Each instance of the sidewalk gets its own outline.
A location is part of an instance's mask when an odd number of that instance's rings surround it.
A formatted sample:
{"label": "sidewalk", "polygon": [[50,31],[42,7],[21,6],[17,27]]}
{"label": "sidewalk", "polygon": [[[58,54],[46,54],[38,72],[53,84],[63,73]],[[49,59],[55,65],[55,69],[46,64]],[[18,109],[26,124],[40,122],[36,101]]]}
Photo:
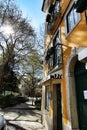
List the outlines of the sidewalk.
{"label": "sidewalk", "polygon": [[9,130],[46,130],[41,123],[41,111],[37,110],[36,110],[35,106],[32,106],[31,102],[25,102],[27,103],[23,103],[18,105],[14,107],[3,109],[5,110],[0,110],[0,114],[3,114],[7,122],[7,123]]}

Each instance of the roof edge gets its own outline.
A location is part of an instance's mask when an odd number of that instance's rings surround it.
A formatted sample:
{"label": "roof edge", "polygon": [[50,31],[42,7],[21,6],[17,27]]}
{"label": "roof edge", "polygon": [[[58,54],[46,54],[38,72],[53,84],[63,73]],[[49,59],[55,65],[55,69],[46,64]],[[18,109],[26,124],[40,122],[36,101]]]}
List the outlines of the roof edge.
{"label": "roof edge", "polygon": [[44,8],[45,0],[44,0],[42,6],[41,10],[44,12],[45,12]]}

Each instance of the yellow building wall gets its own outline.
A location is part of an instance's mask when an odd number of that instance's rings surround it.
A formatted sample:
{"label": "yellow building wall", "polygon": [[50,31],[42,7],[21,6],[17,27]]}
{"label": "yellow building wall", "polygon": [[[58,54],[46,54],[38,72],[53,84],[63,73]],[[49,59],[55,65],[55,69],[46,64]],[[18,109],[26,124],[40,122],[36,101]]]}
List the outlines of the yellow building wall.
{"label": "yellow building wall", "polygon": [[86,46],[87,46],[87,27],[85,19],[85,16],[83,12],[81,15],[81,19],[79,23],[77,23],[79,24],[75,26],[69,35],[66,35],[65,29],[66,30],[65,26],[65,22],[63,19],[63,22],[61,24],[61,35],[62,43],[67,46],[73,47]]}
{"label": "yellow building wall", "polygon": [[62,17],[64,15],[67,8],[68,8],[69,4],[71,1],[72,0],[62,0],[60,1],[61,13]]}
{"label": "yellow building wall", "polygon": [[[67,89],[66,82],[66,75],[65,77],[66,72],[66,68],[67,62],[71,52],[71,50],[73,47],[86,46],[87,46],[87,27],[85,19],[85,17],[84,13],[81,14],[81,18],[80,22],[76,26],[69,35],[66,36],[66,32],[65,23],[63,15],[64,15],[67,8],[69,6],[70,0],[61,0],[61,4],[60,2],[62,8],[61,9],[61,16],[58,17],[60,18],[56,20],[54,29],[53,30],[51,33],[52,35],[50,35],[49,39],[46,40],[48,40],[47,45],[48,48],[50,42],[52,38],[51,36],[53,35],[54,36],[55,33],[58,28],[58,25],[61,29],[61,42],[63,45],[63,72],[62,87],[62,95],[63,111],[63,120],[66,125],[68,123],[67,108],[66,92],[66,87]],[[53,115],[53,102],[51,99],[50,104],[50,114],[49,112],[51,119]],[[53,92],[53,87],[51,83],[50,88],[50,92]],[[46,65],[45,67],[45,71],[48,71],[48,67]],[[51,1],[53,2],[55,0]]]}
{"label": "yellow building wall", "polygon": [[68,43],[66,44],[71,44],[72,48],[74,46],[78,46],[76,47],[81,46],[87,46],[87,26],[85,18],[84,11],[81,15],[81,19],[79,23],[78,24],[66,38],[64,42]]}
{"label": "yellow building wall", "polygon": [[[50,114],[49,112],[51,119],[53,116],[53,100],[50,100]],[[52,94],[53,91],[53,87],[51,83],[50,85],[50,91]]]}
{"label": "yellow building wall", "polygon": [[69,55],[71,51],[71,48],[67,48],[63,55],[63,73],[62,86],[62,96],[63,110],[63,120],[66,125],[68,123],[67,114],[67,106],[66,93],[66,86],[67,88],[66,83],[66,75],[65,77],[66,70],[66,66]]}
{"label": "yellow building wall", "polygon": [[67,36],[66,35],[65,23],[64,18],[62,21],[60,26],[61,30],[61,41],[63,45],[63,73],[62,88],[62,93],[63,109],[63,120],[66,125],[68,122],[67,111],[67,107],[66,92],[66,86],[67,88],[66,83],[66,75],[65,77],[66,69],[66,65],[71,52],[71,49],[75,47],[86,46],[87,46],[87,27],[85,19],[85,16],[83,12],[81,15],[81,19],[77,26],[73,29],[71,33]]}

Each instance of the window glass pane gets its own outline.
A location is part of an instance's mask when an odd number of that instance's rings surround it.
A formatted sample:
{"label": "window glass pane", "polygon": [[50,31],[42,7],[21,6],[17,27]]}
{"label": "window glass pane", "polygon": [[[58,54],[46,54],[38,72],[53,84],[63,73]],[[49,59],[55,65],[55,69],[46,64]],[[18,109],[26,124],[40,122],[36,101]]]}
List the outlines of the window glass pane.
{"label": "window glass pane", "polygon": [[56,65],[60,65],[62,62],[62,50],[61,45],[57,45],[55,46],[54,55],[54,67]]}
{"label": "window glass pane", "polygon": [[74,4],[73,6],[69,12],[66,17],[67,23],[67,33],[69,33],[75,26],[77,24],[79,20],[79,15],[76,11],[74,7]]}
{"label": "window glass pane", "polygon": [[50,58],[50,69],[54,68],[53,67],[53,55],[51,55]]}
{"label": "window glass pane", "polygon": [[54,66],[62,64],[62,45],[59,44],[61,44],[60,39],[60,35],[59,30],[55,37],[53,42],[54,50],[54,63],[53,64]]}
{"label": "window glass pane", "polygon": [[54,14],[59,13],[60,12],[60,8],[59,1],[56,1],[54,9]]}
{"label": "window glass pane", "polygon": [[49,86],[46,86],[46,95],[45,93],[46,97],[45,99],[46,103],[45,102],[46,107],[45,105],[46,110],[49,110],[49,105],[50,101],[49,96]]}

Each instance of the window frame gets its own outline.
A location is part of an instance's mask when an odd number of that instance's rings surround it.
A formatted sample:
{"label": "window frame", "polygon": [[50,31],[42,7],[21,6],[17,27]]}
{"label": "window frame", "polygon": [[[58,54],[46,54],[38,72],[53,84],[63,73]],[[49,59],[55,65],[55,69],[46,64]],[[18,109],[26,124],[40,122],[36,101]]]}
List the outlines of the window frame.
{"label": "window frame", "polygon": [[49,94],[50,90],[49,86],[44,86],[46,87],[45,90],[45,108],[48,112],[49,111],[50,101]]}
{"label": "window frame", "polygon": [[[53,39],[53,45],[54,49],[53,60],[53,67],[57,66],[60,67],[61,66],[63,61],[62,58],[63,58],[62,55],[62,48],[60,36],[60,28],[59,28],[56,33]],[[57,51],[58,51],[57,47],[61,49],[61,63],[57,61],[55,61],[55,59],[56,57],[58,61],[60,58],[57,58],[60,56],[56,54],[58,54]],[[58,36],[58,41],[56,41],[57,39]]]}
{"label": "window frame", "polygon": [[72,32],[75,27],[76,29],[76,27],[80,21],[81,20],[81,16],[79,12],[78,14],[77,12],[75,13],[79,16],[77,16],[78,18],[76,19],[78,19],[77,23],[73,26],[71,30],[68,31],[68,27],[69,28],[67,23],[68,23],[67,19],[68,21],[68,16],[72,10],[75,4],[74,0],[73,3],[72,1],[65,15],[64,19],[65,23],[65,27],[66,37]]}
{"label": "window frame", "polygon": [[58,1],[55,2],[54,10],[53,11],[54,15],[58,13],[60,13],[60,2]]}
{"label": "window frame", "polygon": [[[55,47],[54,47],[55,49],[54,50],[55,53],[54,53],[54,62],[53,62],[54,63],[53,66],[55,67],[55,66],[57,66],[57,65],[60,66],[62,64],[62,45],[60,45],[57,43],[55,46]],[[60,53],[56,53],[60,51]],[[61,53],[61,54],[60,54]]]}

